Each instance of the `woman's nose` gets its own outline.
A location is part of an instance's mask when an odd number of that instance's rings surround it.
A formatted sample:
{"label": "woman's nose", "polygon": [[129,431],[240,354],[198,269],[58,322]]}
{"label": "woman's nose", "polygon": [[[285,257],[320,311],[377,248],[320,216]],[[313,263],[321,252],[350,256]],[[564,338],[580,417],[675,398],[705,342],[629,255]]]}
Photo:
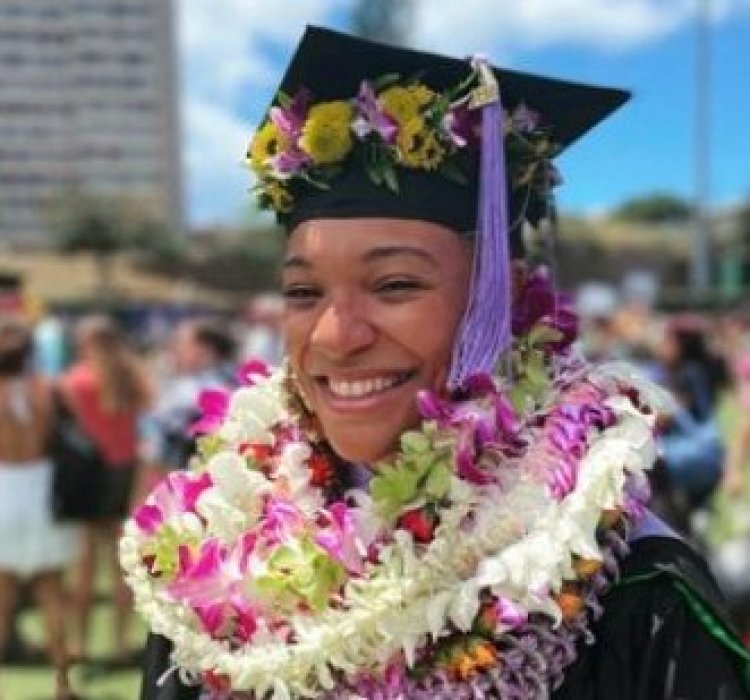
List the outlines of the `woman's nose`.
{"label": "woman's nose", "polygon": [[311,345],[334,359],[345,357],[367,348],[375,341],[376,331],[365,315],[350,303],[339,304],[331,303],[322,312],[317,320],[311,336]]}

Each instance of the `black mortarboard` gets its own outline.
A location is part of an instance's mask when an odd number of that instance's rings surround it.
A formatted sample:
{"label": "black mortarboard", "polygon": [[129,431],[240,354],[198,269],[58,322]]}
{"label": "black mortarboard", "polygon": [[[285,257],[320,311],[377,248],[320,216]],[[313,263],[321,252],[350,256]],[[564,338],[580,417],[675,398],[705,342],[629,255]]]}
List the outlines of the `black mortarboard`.
{"label": "black mortarboard", "polygon": [[[384,75],[397,74],[404,80],[415,78],[437,92],[443,92],[466,80],[472,71],[470,61],[377,43],[324,28],[308,27],[301,39],[279,87],[281,93],[292,96],[302,89],[310,90],[314,102],[354,98],[363,80],[375,80]],[[296,191],[292,210],[279,218],[289,228],[309,218],[346,218],[369,216],[422,219],[445,225],[456,230],[473,230],[477,214],[477,195],[476,160],[468,173],[469,186],[459,184],[436,173],[399,168],[399,194],[373,183],[366,172],[354,162],[348,162],[329,189],[308,188]],[[625,91],[592,86],[508,70],[493,68],[500,90],[502,105],[508,112],[523,103],[539,115],[550,139],[562,150],[624,103],[630,95]],[[511,208],[519,214],[518,194],[511,191]],[[523,212],[533,222],[543,213],[532,210]]]}

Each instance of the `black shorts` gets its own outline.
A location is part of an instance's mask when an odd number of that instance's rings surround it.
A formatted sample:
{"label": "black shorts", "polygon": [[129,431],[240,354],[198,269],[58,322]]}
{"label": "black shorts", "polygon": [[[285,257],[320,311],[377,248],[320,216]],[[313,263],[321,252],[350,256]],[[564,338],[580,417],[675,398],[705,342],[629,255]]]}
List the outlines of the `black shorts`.
{"label": "black shorts", "polygon": [[136,468],[134,464],[107,466],[101,470],[99,477],[96,497],[98,502],[96,509],[98,519],[125,519],[129,514],[130,504],[134,485]]}

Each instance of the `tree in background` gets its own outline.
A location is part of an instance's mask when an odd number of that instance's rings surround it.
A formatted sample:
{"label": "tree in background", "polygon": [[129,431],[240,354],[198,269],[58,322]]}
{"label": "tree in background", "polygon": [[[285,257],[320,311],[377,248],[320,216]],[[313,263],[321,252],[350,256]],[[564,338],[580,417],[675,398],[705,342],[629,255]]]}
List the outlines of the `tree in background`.
{"label": "tree in background", "polygon": [[688,222],[692,216],[692,206],[684,199],[670,193],[660,192],[633,197],[620,205],[614,212],[614,217],[629,222],[652,224],[671,224]]}
{"label": "tree in background", "polygon": [[86,253],[92,256],[96,264],[99,292],[103,298],[111,298],[113,290],[113,269],[112,262],[115,255],[126,250],[138,251],[141,256],[150,257],[177,256],[183,248],[181,240],[157,217],[152,214],[147,202],[130,198],[120,198],[78,191],[61,195],[50,205],[52,242],[57,250],[64,253]]}

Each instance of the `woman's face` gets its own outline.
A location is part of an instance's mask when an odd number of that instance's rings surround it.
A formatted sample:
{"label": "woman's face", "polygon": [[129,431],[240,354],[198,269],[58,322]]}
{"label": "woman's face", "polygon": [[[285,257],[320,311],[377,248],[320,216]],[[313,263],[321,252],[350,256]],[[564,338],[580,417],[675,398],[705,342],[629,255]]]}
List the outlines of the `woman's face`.
{"label": "woman's face", "polygon": [[442,389],[445,384],[454,337],[467,299],[471,267],[471,247],[451,230],[435,224],[410,220],[365,218],[344,220],[322,219],[302,223],[290,236],[283,272],[283,289],[286,302],[284,325],[289,358],[308,406],[317,417],[327,440],[340,456],[351,461],[372,463],[394,451],[401,433],[419,422],[414,396],[422,389]]}

